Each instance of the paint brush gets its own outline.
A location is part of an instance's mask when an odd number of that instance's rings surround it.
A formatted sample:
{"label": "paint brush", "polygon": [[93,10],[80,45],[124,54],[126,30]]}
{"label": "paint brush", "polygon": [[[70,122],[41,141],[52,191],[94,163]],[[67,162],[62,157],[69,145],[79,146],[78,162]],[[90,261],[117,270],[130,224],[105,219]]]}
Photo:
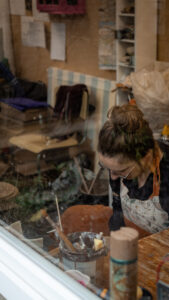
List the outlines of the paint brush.
{"label": "paint brush", "polygon": [[52,256],[58,256],[59,254],[59,247],[55,248],[49,251],[48,253]]}
{"label": "paint brush", "polygon": [[84,177],[82,173],[80,165],[77,158],[74,156],[73,158],[76,165],[78,169],[80,176],[82,180],[82,182],[85,188],[86,193],[88,193],[88,187]]}
{"label": "paint brush", "polygon": [[63,229],[61,221],[60,211],[59,208],[57,194],[56,196],[56,206],[58,215],[58,219],[61,232],[62,231],[63,233]]}
{"label": "paint brush", "polygon": [[47,213],[45,209],[42,209],[41,211],[42,215],[48,222],[52,227],[52,228],[56,230],[61,240],[63,240],[67,248],[71,251],[75,253],[76,251],[75,247],[73,245],[67,237],[60,229],[50,217]]}

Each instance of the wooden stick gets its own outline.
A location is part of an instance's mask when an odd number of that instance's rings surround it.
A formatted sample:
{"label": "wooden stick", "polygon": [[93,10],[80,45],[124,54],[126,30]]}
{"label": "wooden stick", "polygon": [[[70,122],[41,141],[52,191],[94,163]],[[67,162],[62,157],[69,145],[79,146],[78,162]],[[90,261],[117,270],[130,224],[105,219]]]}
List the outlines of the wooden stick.
{"label": "wooden stick", "polygon": [[88,187],[86,183],[85,179],[82,173],[81,168],[78,161],[76,157],[74,156],[73,158],[75,163],[77,167],[81,178],[84,186],[85,188],[85,190],[88,194]]}
{"label": "wooden stick", "polygon": [[59,208],[57,194],[56,196],[56,205],[58,216],[59,223],[60,229],[63,233],[63,229],[61,221],[60,211]]}
{"label": "wooden stick", "polygon": [[54,222],[49,216],[44,208],[43,210],[42,208],[41,213],[42,211],[42,215],[45,219],[46,217],[46,219],[53,228],[54,229],[56,230],[59,236],[64,242],[67,248],[73,252],[75,253],[76,251],[75,247],[73,245],[67,237]]}
{"label": "wooden stick", "polygon": [[49,251],[48,253],[52,256],[58,256],[59,252],[59,247],[55,248]]}
{"label": "wooden stick", "polygon": [[97,173],[90,186],[88,192],[89,195],[92,190],[97,178],[98,178],[102,170],[102,168],[100,168]]}

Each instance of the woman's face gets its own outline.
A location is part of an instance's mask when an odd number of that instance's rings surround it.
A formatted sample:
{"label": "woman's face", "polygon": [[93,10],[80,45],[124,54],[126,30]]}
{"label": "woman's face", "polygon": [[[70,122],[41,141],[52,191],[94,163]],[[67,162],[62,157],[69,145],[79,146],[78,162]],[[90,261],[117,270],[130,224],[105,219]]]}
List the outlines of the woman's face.
{"label": "woman's face", "polygon": [[136,161],[132,160],[128,160],[119,156],[118,155],[111,158],[106,156],[103,156],[100,152],[99,154],[99,162],[100,166],[101,166],[109,171],[111,176],[112,180],[115,180],[119,178],[133,179],[139,176],[141,172],[141,167]]}

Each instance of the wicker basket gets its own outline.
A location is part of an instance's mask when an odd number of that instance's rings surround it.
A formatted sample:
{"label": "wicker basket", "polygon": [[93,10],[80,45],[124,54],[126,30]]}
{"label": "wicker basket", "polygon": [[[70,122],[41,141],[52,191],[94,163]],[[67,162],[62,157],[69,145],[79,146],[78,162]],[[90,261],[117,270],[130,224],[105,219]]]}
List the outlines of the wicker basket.
{"label": "wicker basket", "polygon": [[15,201],[13,201],[16,196],[17,196],[19,192],[17,188],[11,184],[6,182],[0,182],[0,211],[3,211],[15,208],[17,207],[17,205]]}
{"label": "wicker basket", "polygon": [[13,185],[9,183],[5,182],[0,182],[0,202],[4,200],[10,200],[17,196],[18,192],[19,192],[17,188]]}

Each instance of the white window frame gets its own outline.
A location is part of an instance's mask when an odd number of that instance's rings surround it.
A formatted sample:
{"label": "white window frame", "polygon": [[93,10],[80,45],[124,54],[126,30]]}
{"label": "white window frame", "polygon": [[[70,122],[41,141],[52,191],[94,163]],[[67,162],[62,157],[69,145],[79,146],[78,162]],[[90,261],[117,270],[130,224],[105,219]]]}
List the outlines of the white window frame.
{"label": "white window frame", "polygon": [[55,265],[15,236],[0,225],[0,293],[8,300],[28,300],[32,299],[37,300],[57,300],[74,300],[85,299],[96,300],[100,299],[86,288],[81,285],[61,270]]}

